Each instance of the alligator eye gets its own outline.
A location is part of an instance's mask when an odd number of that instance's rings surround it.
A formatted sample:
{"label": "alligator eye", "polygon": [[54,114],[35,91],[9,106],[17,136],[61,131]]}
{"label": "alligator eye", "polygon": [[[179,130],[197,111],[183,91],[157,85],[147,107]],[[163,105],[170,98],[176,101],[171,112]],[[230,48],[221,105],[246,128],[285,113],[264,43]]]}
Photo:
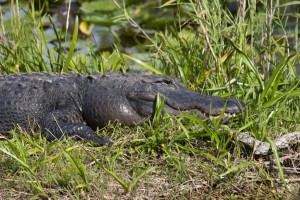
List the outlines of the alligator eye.
{"label": "alligator eye", "polygon": [[156,83],[166,85],[172,87],[177,87],[174,80],[172,79],[163,79],[161,80],[156,81],[153,83]]}

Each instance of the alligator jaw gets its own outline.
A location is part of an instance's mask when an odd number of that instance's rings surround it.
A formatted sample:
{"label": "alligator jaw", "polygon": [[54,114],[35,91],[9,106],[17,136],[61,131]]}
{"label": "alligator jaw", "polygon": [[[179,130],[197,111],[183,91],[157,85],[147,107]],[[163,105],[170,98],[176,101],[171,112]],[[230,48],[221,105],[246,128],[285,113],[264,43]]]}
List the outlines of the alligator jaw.
{"label": "alligator jaw", "polygon": [[[209,118],[212,119],[219,119],[220,117],[222,118],[221,121],[223,123],[227,122],[229,119],[239,115],[240,113],[241,115],[242,110],[238,112],[235,113],[231,112],[226,112],[225,106],[219,113],[216,114],[215,112],[214,114],[208,113],[204,110],[196,109],[182,110],[178,110],[173,108],[169,105],[166,103],[164,111],[165,110],[168,114],[172,115],[187,114],[197,115],[199,118],[204,120]],[[224,110],[225,108],[225,112]]]}
{"label": "alligator jaw", "polygon": [[203,95],[192,91],[186,91],[176,98],[172,94],[172,98],[165,96],[162,97],[165,99],[166,109],[169,114],[177,115],[183,113],[196,114],[199,118],[203,119],[212,118],[218,118],[222,115],[222,122],[226,122],[227,120],[240,114],[245,110],[245,104],[241,101],[235,98],[224,99],[220,97]]}

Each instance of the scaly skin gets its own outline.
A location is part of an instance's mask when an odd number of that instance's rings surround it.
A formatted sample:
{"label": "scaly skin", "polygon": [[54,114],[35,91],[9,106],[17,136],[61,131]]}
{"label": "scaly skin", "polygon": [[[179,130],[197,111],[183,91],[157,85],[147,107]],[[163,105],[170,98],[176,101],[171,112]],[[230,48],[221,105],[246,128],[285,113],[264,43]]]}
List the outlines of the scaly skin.
{"label": "scaly skin", "polygon": [[65,135],[72,136],[103,145],[107,143],[108,139],[98,136],[95,132],[96,128],[105,126],[110,121],[117,121],[123,124],[131,126],[139,123],[152,116],[155,111],[155,99],[158,92],[165,101],[164,111],[172,115],[177,115],[181,113],[197,114],[200,118],[204,119],[210,116],[219,116],[226,104],[224,120],[234,114],[240,114],[244,108],[244,103],[234,98],[226,100],[219,97],[203,95],[186,89],[177,79],[171,77],[156,75],[150,76],[132,73],[122,74],[118,74],[110,73],[103,75],[96,73],[92,75],[76,74],[22,73],[12,75],[0,76],[0,133],[6,137],[10,138],[12,136],[7,132],[18,126],[26,130],[32,129],[36,130],[40,128],[43,135],[49,140],[58,139]]}

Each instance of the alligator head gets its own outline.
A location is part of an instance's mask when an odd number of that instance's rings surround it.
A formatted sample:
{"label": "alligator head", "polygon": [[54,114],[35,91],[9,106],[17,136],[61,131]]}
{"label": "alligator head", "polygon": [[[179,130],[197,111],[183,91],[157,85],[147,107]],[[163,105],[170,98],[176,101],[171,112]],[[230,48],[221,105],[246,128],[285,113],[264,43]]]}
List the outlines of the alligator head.
{"label": "alligator head", "polygon": [[192,114],[196,114],[199,118],[204,119],[211,117],[216,118],[222,116],[222,122],[226,121],[231,117],[241,113],[245,109],[245,104],[241,101],[235,98],[225,99],[217,96],[213,96],[205,95],[189,90],[185,87],[176,79],[171,77],[155,75],[150,76],[152,77],[146,78],[141,80],[137,87],[133,90],[128,92],[127,96],[131,104],[135,111],[141,115],[146,117],[154,114],[155,106],[155,100],[158,94],[161,96],[165,103],[163,111],[171,115],[176,115],[184,113]]}
{"label": "alligator head", "polygon": [[177,79],[168,76],[154,75],[148,76],[129,73],[121,75],[110,74],[100,77],[101,84],[97,84],[92,86],[86,98],[87,102],[84,103],[85,107],[83,110],[84,117],[89,125],[94,128],[104,126],[109,121],[118,121],[123,124],[130,125],[135,125],[154,115],[157,93],[164,99],[164,107],[163,111],[171,115],[177,115],[183,113],[194,114],[203,119],[210,117],[217,117],[222,116],[222,122],[226,121],[230,117],[241,113],[245,106],[243,102],[233,98],[225,99],[220,97],[205,95],[189,90],[180,83]]}

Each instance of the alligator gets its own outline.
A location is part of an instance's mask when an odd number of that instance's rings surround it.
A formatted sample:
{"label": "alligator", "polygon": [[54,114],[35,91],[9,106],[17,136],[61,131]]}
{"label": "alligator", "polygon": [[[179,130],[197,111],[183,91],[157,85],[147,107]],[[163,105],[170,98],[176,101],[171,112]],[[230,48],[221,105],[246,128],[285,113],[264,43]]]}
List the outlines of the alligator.
{"label": "alligator", "polygon": [[64,74],[52,73],[20,73],[0,76],[0,135],[5,138],[13,138],[9,131],[19,127],[23,130],[40,130],[42,135],[48,140],[52,140],[59,139],[66,135],[77,139],[81,139],[101,145],[110,144],[110,140],[104,137],[98,136],[95,130],[115,121],[125,125],[132,126],[136,125],[154,116],[157,93],[164,99],[164,105],[163,112],[167,112],[170,115],[177,115],[183,113],[187,113],[196,115],[202,119],[221,116],[225,121],[232,116],[239,114],[244,110],[245,104],[241,101],[235,98],[231,98],[225,99],[220,97],[201,94],[187,89],[178,79],[172,77],[159,75],[145,75],[134,73],[108,73],[103,75],[99,73],[87,74],[82,74],[68,73]]}

